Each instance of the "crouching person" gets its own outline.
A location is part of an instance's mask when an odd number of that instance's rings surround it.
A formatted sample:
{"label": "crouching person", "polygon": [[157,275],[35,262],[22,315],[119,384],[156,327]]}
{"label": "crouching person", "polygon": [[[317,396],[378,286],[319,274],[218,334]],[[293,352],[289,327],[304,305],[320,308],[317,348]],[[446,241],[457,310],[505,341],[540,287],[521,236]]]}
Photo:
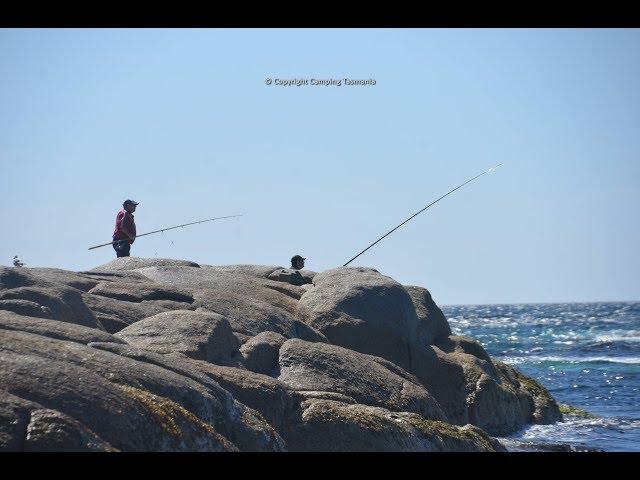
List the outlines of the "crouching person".
{"label": "crouching person", "polygon": [[269,279],[285,282],[298,286],[312,283],[312,275],[310,275],[306,272],[301,272],[305,265],[304,260],[307,259],[298,255],[293,256],[291,259],[291,268],[285,268],[277,270],[269,275]]}

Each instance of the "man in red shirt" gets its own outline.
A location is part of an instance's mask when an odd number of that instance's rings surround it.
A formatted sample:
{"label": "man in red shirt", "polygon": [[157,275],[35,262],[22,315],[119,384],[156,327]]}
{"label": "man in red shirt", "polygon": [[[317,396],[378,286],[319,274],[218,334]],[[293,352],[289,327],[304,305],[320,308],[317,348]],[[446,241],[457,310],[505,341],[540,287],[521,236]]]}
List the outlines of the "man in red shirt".
{"label": "man in red shirt", "polygon": [[136,228],[133,213],[139,203],[129,199],[123,203],[123,209],[117,213],[115,228],[113,234],[113,247],[116,251],[117,257],[128,257],[130,254],[130,247],[132,243],[134,243],[136,235]]}

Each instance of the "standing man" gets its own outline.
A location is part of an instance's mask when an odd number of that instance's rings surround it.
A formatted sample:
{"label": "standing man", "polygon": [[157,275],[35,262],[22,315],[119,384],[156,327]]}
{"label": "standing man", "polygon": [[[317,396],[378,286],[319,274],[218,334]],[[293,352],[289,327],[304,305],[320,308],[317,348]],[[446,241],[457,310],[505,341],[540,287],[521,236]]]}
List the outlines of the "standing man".
{"label": "standing man", "polygon": [[118,257],[126,257],[130,256],[130,247],[132,243],[134,243],[136,235],[136,228],[133,213],[139,203],[129,199],[127,199],[123,204],[123,209],[119,211],[116,217],[116,222],[113,234],[113,247]]}

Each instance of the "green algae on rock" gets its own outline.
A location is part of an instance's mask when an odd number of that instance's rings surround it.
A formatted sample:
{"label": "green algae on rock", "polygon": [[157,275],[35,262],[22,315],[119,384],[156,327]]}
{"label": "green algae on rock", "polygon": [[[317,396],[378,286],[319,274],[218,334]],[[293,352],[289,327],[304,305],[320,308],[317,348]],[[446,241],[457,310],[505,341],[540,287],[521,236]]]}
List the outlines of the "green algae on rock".
{"label": "green algae on rock", "polygon": [[565,415],[583,418],[592,419],[598,418],[597,416],[583,409],[567,404],[559,403],[560,412]]}

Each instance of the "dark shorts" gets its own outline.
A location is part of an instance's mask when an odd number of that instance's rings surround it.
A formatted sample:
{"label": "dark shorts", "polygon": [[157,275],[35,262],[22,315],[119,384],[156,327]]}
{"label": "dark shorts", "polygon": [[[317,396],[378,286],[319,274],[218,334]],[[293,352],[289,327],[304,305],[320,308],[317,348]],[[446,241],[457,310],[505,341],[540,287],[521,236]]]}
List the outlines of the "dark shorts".
{"label": "dark shorts", "polygon": [[120,241],[115,241],[115,243],[113,243],[113,247],[116,252],[118,258],[119,257],[126,257],[130,256],[130,243],[126,240],[118,240]]}

